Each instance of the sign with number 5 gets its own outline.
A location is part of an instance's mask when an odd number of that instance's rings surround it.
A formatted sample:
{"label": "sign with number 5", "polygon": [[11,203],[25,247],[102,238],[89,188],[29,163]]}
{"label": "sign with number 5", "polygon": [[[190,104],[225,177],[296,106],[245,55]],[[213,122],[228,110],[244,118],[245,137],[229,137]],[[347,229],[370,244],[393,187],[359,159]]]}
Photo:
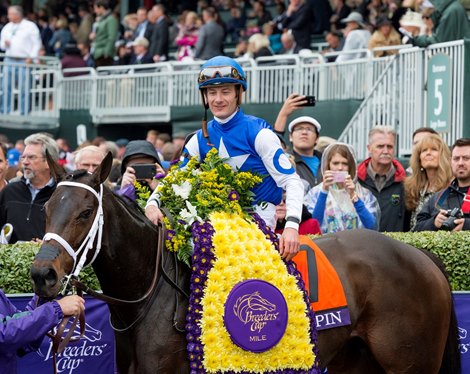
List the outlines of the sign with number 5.
{"label": "sign with number 5", "polygon": [[442,54],[436,54],[429,59],[428,66],[427,97],[427,125],[439,132],[446,132],[450,131],[451,125],[451,114],[450,109],[452,89],[451,84],[451,69],[452,71],[451,59],[448,55]]}

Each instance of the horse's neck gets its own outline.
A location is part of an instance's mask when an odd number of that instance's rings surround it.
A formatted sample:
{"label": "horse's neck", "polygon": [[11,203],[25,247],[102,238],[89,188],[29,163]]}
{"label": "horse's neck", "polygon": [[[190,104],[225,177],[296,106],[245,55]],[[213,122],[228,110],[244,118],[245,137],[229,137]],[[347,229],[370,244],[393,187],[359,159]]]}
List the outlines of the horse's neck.
{"label": "horse's neck", "polygon": [[135,213],[122,202],[114,197],[103,199],[107,203],[103,206],[104,214],[104,222],[102,248],[94,267],[98,278],[104,292],[116,297],[129,298],[134,299],[146,290],[139,291],[148,287],[154,274],[157,261],[157,249],[158,237],[157,230],[143,216]]}

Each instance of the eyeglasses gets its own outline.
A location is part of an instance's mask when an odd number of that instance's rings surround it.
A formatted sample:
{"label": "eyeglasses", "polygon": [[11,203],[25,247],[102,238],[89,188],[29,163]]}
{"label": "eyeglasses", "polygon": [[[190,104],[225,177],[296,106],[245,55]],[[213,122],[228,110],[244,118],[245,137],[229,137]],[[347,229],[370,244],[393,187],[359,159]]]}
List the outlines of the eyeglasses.
{"label": "eyeglasses", "polygon": [[231,66],[221,66],[219,67],[209,67],[202,70],[199,75],[198,79],[198,83],[202,83],[209,80],[213,79],[217,77],[222,78],[228,78],[245,81],[245,78],[241,76],[237,69]]}
{"label": "eyeglasses", "polygon": [[26,160],[33,162],[39,159],[43,159],[46,157],[34,155],[23,155],[19,158],[23,163]]}
{"label": "eyeglasses", "polygon": [[314,133],[317,131],[312,127],[293,127],[295,128],[291,131],[294,132],[302,132],[304,131],[310,133]]}

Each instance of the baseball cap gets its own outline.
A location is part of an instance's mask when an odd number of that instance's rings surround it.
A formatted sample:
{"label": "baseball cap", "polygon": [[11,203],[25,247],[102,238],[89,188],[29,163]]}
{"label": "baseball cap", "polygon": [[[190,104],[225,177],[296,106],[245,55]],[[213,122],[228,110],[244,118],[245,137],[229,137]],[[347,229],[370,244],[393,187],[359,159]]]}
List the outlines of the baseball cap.
{"label": "baseball cap", "polygon": [[301,123],[308,123],[313,125],[316,129],[318,134],[319,134],[321,130],[321,126],[319,122],[315,119],[309,116],[302,116],[295,119],[289,123],[288,128],[290,134],[295,126]]}
{"label": "baseball cap", "polygon": [[10,166],[17,166],[19,163],[20,153],[16,148],[12,148],[7,151],[7,155],[6,155],[8,162]]}

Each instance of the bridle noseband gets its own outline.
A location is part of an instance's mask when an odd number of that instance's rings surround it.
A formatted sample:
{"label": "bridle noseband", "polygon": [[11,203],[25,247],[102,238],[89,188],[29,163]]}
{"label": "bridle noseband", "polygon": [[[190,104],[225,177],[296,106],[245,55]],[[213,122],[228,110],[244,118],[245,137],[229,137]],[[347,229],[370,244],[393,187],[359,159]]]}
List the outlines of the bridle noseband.
{"label": "bridle noseband", "polygon": [[43,241],[55,240],[61,245],[74,260],[73,268],[70,274],[65,276],[63,282],[63,287],[60,294],[65,295],[71,278],[77,278],[85,263],[89,251],[93,246],[96,236],[98,235],[95,252],[92,259],[88,265],[92,264],[98,255],[101,249],[104,218],[102,201],[103,195],[103,184],[100,184],[100,191],[99,193],[89,186],[83,183],[70,181],[64,181],[57,184],[57,187],[66,186],[77,187],[85,189],[93,194],[98,199],[98,208],[92,225],[87,235],[77,251],[75,252],[69,243],[58,234],[49,232],[44,235]]}

